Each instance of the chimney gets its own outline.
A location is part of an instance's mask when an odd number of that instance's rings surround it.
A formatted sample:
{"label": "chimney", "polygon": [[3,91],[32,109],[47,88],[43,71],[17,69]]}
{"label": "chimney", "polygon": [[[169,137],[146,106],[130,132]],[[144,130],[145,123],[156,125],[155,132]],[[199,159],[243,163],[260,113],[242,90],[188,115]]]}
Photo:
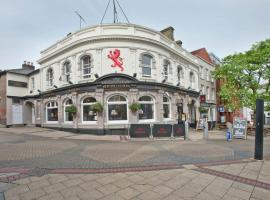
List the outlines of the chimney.
{"label": "chimney", "polygon": [[178,46],[182,47],[182,41],[181,40],[177,40],[176,43]]}
{"label": "chimney", "polygon": [[35,67],[32,62],[23,61],[25,62],[22,64],[22,69],[36,70],[35,69]]}
{"label": "chimney", "polygon": [[165,29],[160,31],[161,33],[171,40],[174,41],[174,28],[170,26],[171,27],[165,28]]}

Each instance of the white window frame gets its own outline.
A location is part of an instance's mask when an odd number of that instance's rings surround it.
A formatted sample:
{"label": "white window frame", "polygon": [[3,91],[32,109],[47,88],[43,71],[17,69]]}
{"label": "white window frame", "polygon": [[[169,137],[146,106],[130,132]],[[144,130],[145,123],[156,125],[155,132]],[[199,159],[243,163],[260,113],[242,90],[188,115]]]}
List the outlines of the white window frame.
{"label": "white window frame", "polygon": [[[70,61],[66,61],[65,63],[64,61],[63,68],[63,75],[65,76],[65,80],[63,81],[68,82],[69,82],[71,77],[71,66],[72,68],[71,63]],[[69,71],[67,71],[67,69],[69,66]]]}
{"label": "white window frame", "polygon": [[[107,116],[107,120],[108,124],[127,124],[129,120],[129,115],[128,108],[129,106],[127,97],[124,96],[120,94],[114,94],[116,95],[109,96],[107,100],[107,110],[106,114]],[[127,116],[127,120],[109,120],[109,105],[125,105],[126,103],[126,110]],[[119,101],[111,102],[109,101],[112,97],[117,96],[118,96],[118,95],[124,98],[125,98],[126,101]]]}
{"label": "white window frame", "polygon": [[50,87],[52,87],[54,85],[53,78],[54,80],[53,73],[53,69],[51,68],[50,67],[47,71],[47,79],[48,77],[47,81],[47,85]]}
{"label": "white window frame", "polygon": [[204,72],[203,74],[204,70],[202,66],[200,66],[200,78],[203,79],[204,79]]}
{"label": "white window frame", "polygon": [[194,72],[190,72],[189,77],[190,81],[189,79],[190,85],[188,86],[192,89],[195,89],[195,83],[196,79],[195,81],[195,76]]}
{"label": "white window frame", "polygon": [[35,78],[33,77],[31,77],[31,89],[32,91],[35,90]]}
{"label": "white window frame", "polygon": [[211,90],[211,100],[213,100],[214,102],[215,98],[215,89],[213,87]]}
{"label": "white window frame", "polygon": [[172,116],[171,118],[172,114],[171,116],[172,113],[171,108],[171,102],[169,97],[165,96],[162,97],[165,98],[169,101],[168,102],[164,102],[164,99],[163,101],[163,105],[162,103],[163,109],[163,113],[164,111],[164,105],[168,105],[169,107],[169,117],[168,118],[164,118],[164,112],[163,115],[163,119],[166,121],[171,120]]}
{"label": "white window frame", "polygon": [[[80,60],[82,75],[83,79],[86,79],[91,77],[92,73],[91,58],[91,56],[89,55],[85,55],[81,57]],[[84,64],[84,60],[87,56],[89,59],[89,64]],[[87,69],[91,72],[87,74],[84,74],[84,70]]]}
{"label": "white window frame", "polygon": [[169,78],[169,74],[170,66],[171,64],[169,60],[164,60],[163,69],[163,75],[166,80],[170,79]]}
{"label": "white window frame", "polygon": [[151,119],[139,119],[139,123],[155,122],[155,115],[156,111],[155,104],[155,100],[152,96],[146,95],[142,95],[144,96],[140,96],[139,99],[141,98],[146,96],[151,98],[153,100],[151,101],[141,101],[139,100],[138,103],[141,104],[152,104],[153,106],[153,118]]}
{"label": "white window frame", "polygon": [[[96,98],[90,96],[86,96],[88,97],[83,98],[81,102],[81,114],[82,124],[91,124],[89,125],[93,124],[97,124],[97,122],[98,118],[96,121],[84,121],[83,112],[84,105],[85,106],[90,106],[96,104],[94,103],[98,103],[97,102]],[[83,103],[84,101],[85,100],[89,98],[92,98],[96,100],[95,102],[87,103]]]}
{"label": "white window frame", "polygon": [[[58,111],[59,111],[58,107],[58,103],[55,101],[51,101],[47,103],[46,106],[46,123],[51,124],[57,124],[59,122],[59,118]],[[50,109],[54,109],[57,108],[57,116],[58,120],[56,121],[48,121],[48,110]],[[52,105],[53,102],[54,104],[54,106],[50,106]]]}
{"label": "white window frame", "polygon": [[[63,110],[64,116],[64,123],[70,123],[68,124],[73,123],[74,118],[72,121],[67,121],[66,116],[66,111],[65,111],[67,107],[69,107],[73,105],[73,101],[70,99],[67,99],[64,103],[63,108],[65,109]],[[71,100],[71,104],[67,104],[67,102],[70,100]]]}
{"label": "white window frame", "polygon": [[[152,56],[148,54],[143,54],[142,57],[142,62],[141,60],[142,64],[141,63],[142,71],[142,76],[145,77],[152,77],[153,62],[153,56]],[[143,63],[143,58],[144,56],[149,57],[151,61],[150,64],[151,65],[147,65]],[[143,73],[143,68],[150,68],[150,75],[146,74]]]}
{"label": "white window frame", "polygon": [[207,100],[210,100],[210,90],[208,86],[206,88],[206,96]]}

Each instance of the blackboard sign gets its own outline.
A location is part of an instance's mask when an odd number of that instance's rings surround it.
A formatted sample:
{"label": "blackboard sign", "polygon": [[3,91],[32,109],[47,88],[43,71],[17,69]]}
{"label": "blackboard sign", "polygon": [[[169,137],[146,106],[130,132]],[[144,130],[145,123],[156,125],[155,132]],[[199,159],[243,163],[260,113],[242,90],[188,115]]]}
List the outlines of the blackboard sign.
{"label": "blackboard sign", "polygon": [[150,137],[151,131],[151,129],[150,124],[131,124],[129,132],[130,136],[130,137],[135,138],[139,138]]}
{"label": "blackboard sign", "polygon": [[172,129],[172,125],[168,124],[154,124],[153,127],[152,131],[153,135],[153,137],[171,137]]}
{"label": "blackboard sign", "polygon": [[174,124],[173,127],[173,131],[174,137],[184,137],[185,135],[185,124],[183,123],[179,124]]}
{"label": "blackboard sign", "polygon": [[236,138],[245,138],[246,140],[247,126],[247,120],[242,118],[234,118],[233,127],[233,137]]}

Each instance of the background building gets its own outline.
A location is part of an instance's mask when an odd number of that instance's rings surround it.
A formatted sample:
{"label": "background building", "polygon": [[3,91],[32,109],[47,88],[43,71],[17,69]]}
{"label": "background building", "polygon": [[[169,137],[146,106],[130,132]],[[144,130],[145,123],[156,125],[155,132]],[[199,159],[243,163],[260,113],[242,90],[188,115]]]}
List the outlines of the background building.
{"label": "background building", "polygon": [[[4,92],[2,98],[10,99],[2,106],[12,110],[11,115],[2,113],[1,120],[8,126],[16,124],[32,124],[44,127],[58,128],[67,130],[91,133],[110,134],[126,134],[130,123],[176,123],[179,118],[188,120],[191,125],[195,126],[200,116],[198,108],[200,107],[199,97],[200,87],[200,80],[199,75],[201,67],[209,68],[214,67],[209,63],[203,61],[182,48],[182,42],[174,40],[174,30],[171,26],[159,32],[146,27],[130,24],[104,24],[86,28],[69,35],[41,52],[41,57],[38,61],[41,67],[36,71],[30,64],[26,70],[24,65],[20,73],[10,75],[10,70],[1,72],[1,81],[8,83],[13,80],[20,81],[20,88],[11,84],[6,86],[6,98]],[[141,108],[136,112],[132,112],[129,107],[137,103]],[[76,115],[65,111],[70,107],[76,107]],[[210,93],[214,85],[209,76],[207,80],[211,86]],[[96,109],[97,104],[103,105],[102,112]],[[213,100],[210,94],[209,101]],[[20,108],[16,109],[17,104]]]}

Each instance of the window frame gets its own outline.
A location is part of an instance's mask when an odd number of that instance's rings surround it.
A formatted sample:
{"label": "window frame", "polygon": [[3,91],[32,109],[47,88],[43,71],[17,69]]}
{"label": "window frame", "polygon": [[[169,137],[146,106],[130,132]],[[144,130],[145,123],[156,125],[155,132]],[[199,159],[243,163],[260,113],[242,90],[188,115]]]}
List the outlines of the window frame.
{"label": "window frame", "polygon": [[[166,122],[166,120],[171,120],[172,119],[171,112],[171,101],[169,97],[165,96],[163,96],[163,100],[162,104],[163,108],[163,118]],[[167,118],[164,117],[164,112],[165,114],[164,109],[164,105],[168,105],[169,109],[169,117]],[[166,103],[164,100],[165,97],[168,101]]]}
{"label": "window frame", "polygon": [[[124,96],[120,94],[116,94],[112,95],[108,97],[106,103],[107,101],[106,111],[107,109],[106,113],[107,119],[108,124],[127,124],[129,120],[129,111],[128,113],[129,109],[128,106],[129,106],[127,97]],[[110,120],[109,113],[110,115],[109,110],[109,105],[126,105],[126,111],[127,119],[125,120]],[[117,96],[124,97],[125,101],[110,101],[111,98]]]}
{"label": "window frame", "polygon": [[[83,109],[84,111],[84,106],[91,106],[95,104],[96,102],[97,104],[97,102],[96,98],[90,96],[86,96],[88,97],[83,98],[81,102],[81,119],[83,120],[81,120],[83,124],[97,124],[98,118],[95,120],[85,121],[84,118],[84,114]],[[95,100],[96,101],[94,101],[90,103],[84,103],[85,100],[89,98],[91,98]],[[96,117],[98,117],[97,113],[95,113]]]}
{"label": "window frame", "polygon": [[[92,72],[92,64],[91,66],[92,62],[92,57],[89,55],[83,55],[80,59],[81,70],[82,78],[84,79],[91,78]],[[84,59],[86,58],[89,58],[89,63],[87,64],[84,63]],[[84,70],[86,70],[86,69],[90,72],[86,74],[84,74]]]}
{"label": "window frame", "polygon": [[[152,77],[153,62],[153,58],[154,59],[152,55],[147,54],[143,54],[142,57],[141,65],[142,71],[142,76],[145,77]],[[144,59],[144,57],[149,57],[150,59],[150,65],[147,65],[143,63]],[[148,74],[144,74],[143,71],[144,73],[143,69],[145,68],[149,68],[150,70],[150,75]]]}
{"label": "window frame", "polygon": [[[46,123],[50,124],[48,123],[55,124],[59,122],[59,116],[58,112],[59,110],[57,101],[51,101],[47,103],[46,106]],[[48,118],[48,110],[49,110],[52,109],[57,109],[57,121],[49,121]],[[54,106],[52,106],[52,103],[54,103]]]}
{"label": "window frame", "polygon": [[[138,104],[152,104],[153,106],[152,105],[153,113],[153,118],[151,119],[140,119],[140,117],[138,117],[139,123],[152,122],[154,122],[156,118],[155,115],[156,108],[155,107],[155,100],[152,96],[148,95],[142,95],[144,96],[140,96],[138,99]],[[143,97],[150,97],[151,99],[151,101],[141,101],[139,100]]]}
{"label": "window frame", "polygon": [[50,69],[47,69],[47,75],[46,73],[47,78],[46,82],[47,80],[47,83],[48,87],[53,87],[54,83],[54,79],[53,74],[54,73],[52,68],[48,68]]}
{"label": "window frame", "polygon": [[[65,63],[64,61],[63,68],[63,75],[65,76],[65,80],[63,81],[68,82],[69,82],[71,77],[71,66],[72,68],[71,63],[70,61],[66,61]],[[67,70],[68,69],[70,70]]]}
{"label": "window frame", "polygon": [[[66,113],[67,113],[65,110],[66,108],[72,106],[73,104],[73,103],[72,99],[66,99],[64,102],[63,106],[64,110],[63,109],[64,117],[64,123],[70,123],[68,124],[73,123],[74,117],[73,115],[72,117],[72,121],[67,121],[66,117]],[[68,101],[71,101],[71,104],[67,104]]]}

